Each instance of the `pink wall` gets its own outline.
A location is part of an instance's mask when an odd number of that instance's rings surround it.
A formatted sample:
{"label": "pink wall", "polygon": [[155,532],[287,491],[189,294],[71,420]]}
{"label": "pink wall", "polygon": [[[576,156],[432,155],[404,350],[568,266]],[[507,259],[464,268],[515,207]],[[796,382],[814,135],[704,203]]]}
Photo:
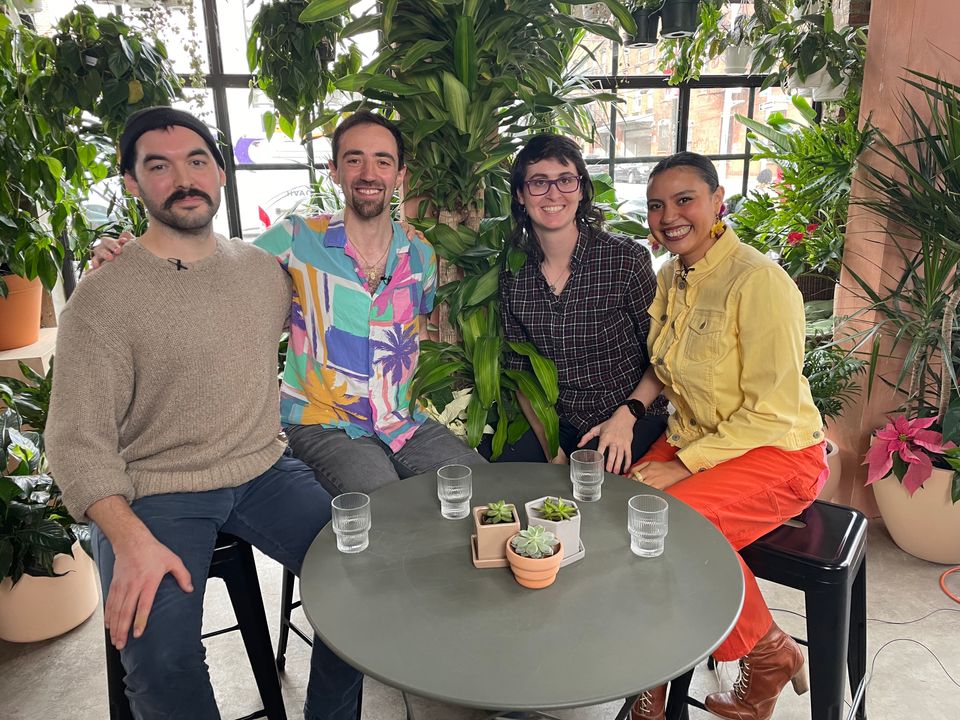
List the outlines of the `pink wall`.
{"label": "pink wall", "polygon": [[[872,123],[894,140],[906,140],[898,121],[900,94],[911,96],[900,79],[907,67],[960,84],[960,35],[956,31],[960,15],[960,2],[956,0],[872,0],[861,112],[861,121],[870,116]],[[843,417],[830,428],[830,435],[841,447],[844,477],[836,500],[851,503],[871,515],[877,514],[871,491],[863,486],[867,469],[860,464],[868,445],[870,434],[898,404],[878,381],[869,402],[863,396],[859,403],[848,408]],[[844,262],[876,288],[880,287],[886,271],[899,271],[898,257],[894,249],[885,245],[885,223],[852,205],[846,238]],[[836,314],[849,315],[866,304],[858,297],[856,282],[844,271],[835,305]],[[853,198],[863,197],[867,190],[855,179],[852,191]],[[898,368],[897,362],[889,362],[890,367]]]}

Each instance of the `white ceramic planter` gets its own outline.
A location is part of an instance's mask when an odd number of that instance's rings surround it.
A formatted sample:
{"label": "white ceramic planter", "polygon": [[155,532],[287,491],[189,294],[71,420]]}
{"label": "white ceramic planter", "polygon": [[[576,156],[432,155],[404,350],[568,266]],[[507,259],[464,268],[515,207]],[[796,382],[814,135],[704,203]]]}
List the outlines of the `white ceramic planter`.
{"label": "white ceramic planter", "polygon": [[813,99],[820,102],[838,100],[842,99],[846,93],[850,81],[849,78],[845,78],[838,84],[833,83],[832,78],[827,74],[826,83],[813,89]]}
{"label": "white ceramic planter", "polygon": [[724,50],[725,70],[727,74],[741,74],[746,73],[750,66],[750,59],[753,49],[750,45],[735,46],[731,45]]}
{"label": "white ceramic planter", "polygon": [[888,531],[895,543],[907,553],[931,562],[955,565],[960,563],[960,503],[955,504],[951,502],[950,489],[953,471],[934,468],[931,477],[911,497],[893,473],[872,484],[877,504]]}
{"label": "white ceramic planter", "polygon": [[580,537],[581,515],[577,503],[563,497],[565,503],[578,507],[577,514],[568,520],[560,521],[553,521],[542,518],[537,509],[542,506],[544,500],[555,496],[545,496],[525,503],[525,509],[528,527],[538,525],[553,533],[559,539],[567,550],[564,564],[574,562],[582,557],[579,551],[581,546]]}
{"label": "white ceramic planter", "polygon": [[7,577],[0,584],[0,639],[12,642],[33,642],[58,636],[79,625],[92,615],[99,602],[99,594],[95,577],[94,564],[77,542],[73,547],[74,558],[61,553],[54,560],[54,571],[67,574],[60,577],[37,577],[24,575],[14,587]]}

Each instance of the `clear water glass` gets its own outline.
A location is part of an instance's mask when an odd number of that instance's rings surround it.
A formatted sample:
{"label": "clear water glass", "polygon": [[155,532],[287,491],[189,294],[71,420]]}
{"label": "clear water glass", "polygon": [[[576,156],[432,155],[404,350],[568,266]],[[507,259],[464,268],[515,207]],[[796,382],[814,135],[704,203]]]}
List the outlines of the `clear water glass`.
{"label": "clear water glass", "polygon": [[369,531],[371,527],[371,513],[369,496],[363,493],[351,492],[336,496],[331,502],[333,529],[337,539],[338,550],[344,553],[359,553],[369,546]]}
{"label": "clear water glass", "polygon": [[438,484],[438,495],[441,505],[441,513],[444,518],[451,519],[461,519],[470,515],[470,502],[472,495],[472,471],[469,466],[456,464],[442,466],[437,472]]}
{"label": "clear water glass", "polygon": [[642,557],[657,557],[663,553],[665,545],[665,540],[668,530],[668,502],[660,496],[649,494],[642,494],[632,497],[628,502],[628,530],[631,537],[631,551],[636,555]]}
{"label": "clear water glass", "polygon": [[570,476],[573,487],[574,500],[587,502],[598,501],[601,497],[602,484],[604,477],[604,455],[598,451],[594,450],[580,449],[570,454]]}

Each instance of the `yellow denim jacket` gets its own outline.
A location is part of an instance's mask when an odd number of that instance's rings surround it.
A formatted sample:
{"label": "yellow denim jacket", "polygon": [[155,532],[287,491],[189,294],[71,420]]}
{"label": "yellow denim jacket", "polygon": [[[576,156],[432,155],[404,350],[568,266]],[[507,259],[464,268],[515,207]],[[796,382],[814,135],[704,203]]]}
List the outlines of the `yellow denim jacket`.
{"label": "yellow denim jacket", "polygon": [[768,446],[795,451],[824,442],[822,418],[814,405],[807,380],[802,374],[805,335],[802,297],[794,282],[777,264],[753,248],[743,244],[729,227],[705,256],[685,273],[679,257],[667,262],[658,273],[656,295],[650,308],[651,325],[648,337],[649,354],[658,377],[664,384],[663,393],[676,409],[669,419],[667,441],[680,449],[678,457],[691,472],[703,471],[757,447]]}

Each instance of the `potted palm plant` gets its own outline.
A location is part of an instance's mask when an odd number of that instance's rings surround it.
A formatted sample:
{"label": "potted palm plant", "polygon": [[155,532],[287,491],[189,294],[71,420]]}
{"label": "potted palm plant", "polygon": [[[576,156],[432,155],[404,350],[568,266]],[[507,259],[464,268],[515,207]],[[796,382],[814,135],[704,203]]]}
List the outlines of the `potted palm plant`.
{"label": "potted palm plant", "polygon": [[[933,562],[960,563],[960,452],[954,446],[960,442],[960,392],[957,387],[960,359],[956,345],[960,330],[956,311],[960,302],[960,279],[956,270],[960,261],[960,137],[955,130],[960,124],[960,86],[930,75],[908,70],[904,81],[922,100],[901,98],[903,125],[909,132],[908,140],[899,144],[882,134],[875,148],[876,158],[863,162],[864,180],[872,195],[859,202],[887,223],[886,233],[901,262],[901,272],[878,291],[851,269],[850,273],[870,302],[867,310],[879,315],[869,377],[871,383],[878,375],[901,394],[903,401],[898,413],[876,436],[865,462],[880,512],[894,541],[905,551]],[[893,337],[892,362],[900,370],[883,374],[880,332]]]}

